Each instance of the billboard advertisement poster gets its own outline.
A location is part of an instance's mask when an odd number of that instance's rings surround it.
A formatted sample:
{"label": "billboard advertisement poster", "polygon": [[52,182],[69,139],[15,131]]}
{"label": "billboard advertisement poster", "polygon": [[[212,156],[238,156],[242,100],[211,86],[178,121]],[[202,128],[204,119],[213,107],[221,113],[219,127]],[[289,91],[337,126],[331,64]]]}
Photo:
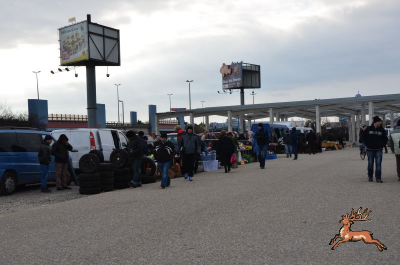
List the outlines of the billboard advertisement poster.
{"label": "billboard advertisement poster", "polygon": [[70,63],[83,61],[88,60],[89,56],[88,49],[88,30],[87,21],[85,21],[80,23],[74,24],[70,26],[59,29],[61,65],[71,64]]}
{"label": "billboard advertisement poster", "polygon": [[224,89],[228,89],[239,88],[243,87],[243,78],[242,63],[233,63],[233,61],[230,65],[226,65],[225,62],[220,69],[220,72],[222,76],[222,88]]}

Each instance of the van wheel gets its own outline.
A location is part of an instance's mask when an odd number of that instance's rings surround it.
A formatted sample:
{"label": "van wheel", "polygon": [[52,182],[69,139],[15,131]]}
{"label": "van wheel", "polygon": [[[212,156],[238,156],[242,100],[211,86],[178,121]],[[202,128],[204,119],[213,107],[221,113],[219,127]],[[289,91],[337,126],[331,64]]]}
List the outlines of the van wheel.
{"label": "van wheel", "polygon": [[13,173],[9,172],[5,172],[2,178],[0,185],[0,195],[10,195],[15,192],[17,185],[17,179],[15,175]]}
{"label": "van wheel", "polygon": [[100,162],[100,163],[104,163],[104,157],[103,153],[99,150],[91,150],[93,151],[88,152],[97,156]]}
{"label": "van wheel", "polygon": [[110,161],[116,169],[117,168],[123,168],[127,165],[128,161],[128,154],[125,150],[121,149],[117,149],[113,151],[110,156]]}
{"label": "van wheel", "polygon": [[99,168],[100,162],[97,156],[93,154],[90,153],[88,154],[83,155],[79,161],[79,167],[81,171],[82,172],[86,174],[91,174],[97,172]]}

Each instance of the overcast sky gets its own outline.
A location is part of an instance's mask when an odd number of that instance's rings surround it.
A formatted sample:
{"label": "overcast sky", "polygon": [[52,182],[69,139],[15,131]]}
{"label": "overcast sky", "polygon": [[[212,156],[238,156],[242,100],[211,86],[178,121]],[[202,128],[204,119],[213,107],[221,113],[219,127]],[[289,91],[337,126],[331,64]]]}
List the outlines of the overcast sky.
{"label": "overcast sky", "polygon": [[[204,99],[206,106],[240,105],[239,93],[221,95],[216,92],[221,89],[221,77],[219,70],[222,64],[240,61],[261,65],[262,89],[256,90],[255,103],[263,103],[346,97],[352,97],[359,91],[363,96],[400,93],[400,0],[249,0],[245,1],[179,0],[116,0],[112,1],[98,0],[62,1],[34,0],[0,1],[0,32],[1,84],[0,103],[9,105],[13,111],[27,111],[27,99],[37,98],[35,71],[41,71],[39,78],[40,98],[49,100],[49,113],[68,114],[86,114],[86,73],[84,67],[76,69],[79,75],[76,79],[73,72],[64,72],[52,75],[49,70],[56,70],[59,66],[58,28],[68,25],[68,18],[76,17],[77,22],[86,20],[86,14],[91,14],[93,22],[119,29],[121,36],[121,67],[109,67],[110,77],[106,78],[106,67],[96,67],[97,87],[97,102],[106,104],[107,121],[117,121],[117,96],[115,84],[122,84],[119,88],[120,98],[125,101],[125,117],[129,121],[129,111],[137,111],[139,119],[148,121],[148,104],[156,104],[158,113],[168,111],[169,107],[168,93],[172,94],[172,107],[189,107],[187,78],[192,80],[192,108],[199,108]],[[246,103],[252,104],[252,97],[249,90],[245,97]]]}

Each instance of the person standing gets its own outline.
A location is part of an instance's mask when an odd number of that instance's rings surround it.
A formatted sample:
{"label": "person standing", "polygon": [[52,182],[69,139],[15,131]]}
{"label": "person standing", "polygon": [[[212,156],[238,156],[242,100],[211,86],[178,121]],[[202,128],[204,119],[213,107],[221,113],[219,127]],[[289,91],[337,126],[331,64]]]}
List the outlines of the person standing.
{"label": "person standing", "polygon": [[307,134],[306,139],[308,143],[309,155],[311,155],[311,153],[315,154],[315,143],[317,139],[316,135],[313,130],[309,130],[311,131]]}
{"label": "person standing", "polygon": [[194,165],[196,158],[200,153],[201,144],[200,143],[199,137],[193,133],[193,126],[188,124],[185,135],[184,133],[180,139],[179,144],[180,152],[182,156],[183,164],[184,178],[187,179],[189,178],[189,181],[193,181],[194,169]]}
{"label": "person standing", "polygon": [[289,133],[289,131],[287,130],[284,136],[283,141],[285,145],[286,151],[286,158],[292,157],[292,148],[290,144],[291,136]]}
{"label": "person standing", "polygon": [[171,143],[167,138],[167,134],[162,132],[161,136],[161,140],[156,146],[154,150],[154,155],[156,160],[157,160],[160,171],[162,176],[161,183],[161,188],[164,189],[170,186],[169,170],[175,154],[175,149],[173,143]]}
{"label": "person standing", "polygon": [[260,168],[263,169],[265,168],[265,164],[266,154],[269,144],[269,137],[268,132],[266,132],[265,133],[264,128],[262,123],[259,123],[258,126],[258,131],[255,133],[254,138],[257,142],[258,147],[257,154],[258,160],[260,164]]}
{"label": "person standing", "polygon": [[299,138],[295,127],[293,127],[292,130],[291,135],[291,139],[290,144],[292,147],[292,148],[294,155],[294,159],[292,160],[297,160],[298,158],[298,152]]}
{"label": "person standing", "polygon": [[65,134],[61,134],[58,140],[54,143],[52,147],[51,154],[55,157],[56,175],[56,184],[57,190],[70,189],[71,189],[68,185],[68,177],[67,173],[68,171],[69,151],[72,151],[73,147],[69,144],[69,140],[67,136]]}
{"label": "person standing", "polygon": [[222,166],[224,166],[225,172],[226,173],[228,173],[231,169],[231,158],[232,156],[235,152],[235,146],[233,141],[232,138],[227,136],[227,132],[225,130],[221,131],[220,136],[217,153]]}
{"label": "person standing", "polygon": [[42,173],[41,182],[41,192],[47,193],[51,192],[51,190],[47,188],[47,181],[49,177],[49,165],[51,161],[51,150],[49,146],[53,140],[53,139],[50,135],[46,135],[41,145],[40,150],[38,154],[39,161],[41,166]]}
{"label": "person standing", "polygon": [[132,170],[131,187],[135,188],[137,187],[141,187],[141,176],[140,172],[142,160],[143,160],[144,152],[144,146],[142,141],[144,141],[133,131],[131,130],[126,133],[126,135],[129,141],[127,150],[129,155],[129,158],[132,164]]}
{"label": "person standing", "polygon": [[389,139],[391,151],[395,153],[397,169],[398,180],[400,181],[400,118],[397,122],[396,126],[393,131],[392,131],[390,136]]}
{"label": "person standing", "polygon": [[381,166],[382,160],[382,150],[384,146],[388,140],[386,132],[382,127],[382,121],[377,115],[373,119],[373,123],[371,126],[367,127],[363,134],[363,141],[366,145],[368,158],[368,175],[369,181],[373,181],[374,160],[376,164],[375,174],[376,182],[378,183],[382,183],[381,174],[382,176],[382,170]]}

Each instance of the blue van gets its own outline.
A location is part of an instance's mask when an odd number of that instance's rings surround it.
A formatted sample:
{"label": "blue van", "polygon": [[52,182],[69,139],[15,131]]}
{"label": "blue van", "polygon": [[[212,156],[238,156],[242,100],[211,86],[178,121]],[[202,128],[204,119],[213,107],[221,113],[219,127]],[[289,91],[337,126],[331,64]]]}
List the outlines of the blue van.
{"label": "blue van", "polygon": [[[40,183],[41,179],[41,168],[38,157],[38,153],[42,142],[45,136],[50,134],[43,131],[16,129],[4,129],[0,128],[0,195],[9,195],[13,193],[18,185],[22,185],[36,183]],[[49,180],[55,180],[55,167],[54,156],[52,159],[50,166],[50,176]]]}
{"label": "blue van", "polygon": [[[276,130],[274,129],[277,129],[281,131],[281,134],[285,132],[290,129],[286,126],[286,125],[270,123],[262,123],[265,131],[269,133],[269,137],[270,141],[272,138],[272,132]],[[253,124],[251,128],[251,131],[255,133],[258,131],[258,124]]]}

